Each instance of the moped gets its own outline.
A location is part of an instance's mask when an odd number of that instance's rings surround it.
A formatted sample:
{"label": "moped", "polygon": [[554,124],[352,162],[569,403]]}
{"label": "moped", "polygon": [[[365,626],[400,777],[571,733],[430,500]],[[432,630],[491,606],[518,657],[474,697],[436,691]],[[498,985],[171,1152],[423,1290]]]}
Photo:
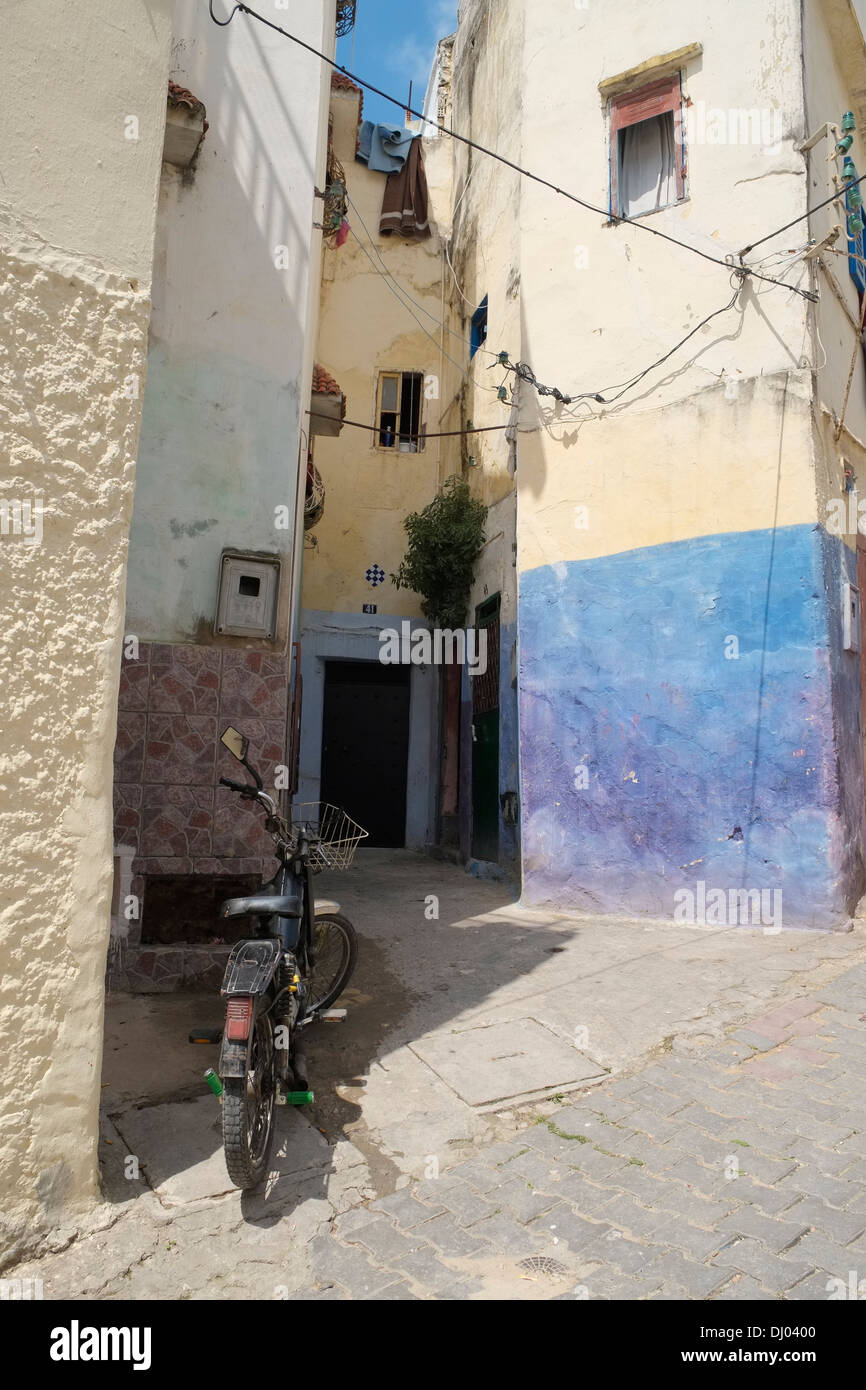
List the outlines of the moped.
{"label": "moped", "polygon": [[325,803],[296,804],[289,820],[282,816],[275,800],[264,791],[261,776],[248,758],[249,740],[231,726],[220,736],[223,744],[251,775],[253,782],[237,782],[221,776],[219,783],[263,808],[279,862],[276,875],[253,895],[227,899],[220,908],[220,920],[245,916],[256,920],[255,935],[233,945],[220,991],[227,1003],[217,1071],[206,1073],[210,1085],[222,1098],[222,1129],[226,1165],[233,1184],[246,1191],[257,1186],[268,1172],[277,1103],[305,1104],[312,1101],[305,1058],[299,1035],[304,1027],[326,1014],[345,988],[356,966],[358,946],[355,929],[334,901],[314,899],[313,875],[323,869],[348,868],[366,832],[340,809]]}

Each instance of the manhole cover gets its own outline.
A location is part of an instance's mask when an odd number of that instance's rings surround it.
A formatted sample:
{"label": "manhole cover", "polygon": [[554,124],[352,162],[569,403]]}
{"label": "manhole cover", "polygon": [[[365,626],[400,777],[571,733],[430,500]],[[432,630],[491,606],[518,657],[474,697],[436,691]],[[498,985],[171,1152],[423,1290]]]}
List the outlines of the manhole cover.
{"label": "manhole cover", "polygon": [[544,1256],[531,1256],[519,1261],[518,1268],[526,1272],[538,1274],[553,1278],[564,1276],[570,1273],[566,1267],[552,1258]]}
{"label": "manhole cover", "polygon": [[411,1050],[469,1105],[480,1106],[587,1080],[603,1074],[602,1068],[583,1053],[533,1018],[526,1017],[502,1023],[430,1034],[410,1044]]}

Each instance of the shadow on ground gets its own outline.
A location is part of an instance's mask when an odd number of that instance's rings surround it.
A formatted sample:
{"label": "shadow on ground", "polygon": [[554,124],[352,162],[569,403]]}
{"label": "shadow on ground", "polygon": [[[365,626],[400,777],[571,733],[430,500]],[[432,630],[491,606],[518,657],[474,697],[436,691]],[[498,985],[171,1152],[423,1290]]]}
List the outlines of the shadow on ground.
{"label": "shadow on ground", "polygon": [[[341,1207],[394,1190],[403,1171],[416,1165],[419,1137],[421,1154],[437,1154],[442,1143],[469,1141],[489,1126],[408,1047],[419,1038],[442,1035],[458,1015],[482,1007],[492,994],[527,977],[563,945],[563,924],[515,923],[494,914],[514,900],[508,885],[475,880],[455,867],[408,853],[367,851],[350,873],[316,880],[319,894],[339,896],[360,934],[359,964],[341,1003],[349,1011],[345,1023],[312,1025],[305,1040],[316,1101],[304,1111],[279,1108],[271,1174],[266,1187],[241,1199],[245,1219],[263,1224],[313,1196],[332,1197],[336,1177]],[[130,1202],[148,1185],[166,1209],[233,1193],[223,1162],[220,1105],[203,1082],[204,1069],[217,1063],[218,1048],[187,1043],[190,1029],[220,1027],[224,1005],[217,994],[176,993],[147,995],[111,994],[106,1000],[101,1157],[104,1197],[114,1203]],[[551,1078],[568,1083],[587,1071],[584,1058],[575,1050],[576,1075]],[[430,896],[435,895],[438,917],[431,917]],[[403,1126],[406,1140],[393,1141]]]}

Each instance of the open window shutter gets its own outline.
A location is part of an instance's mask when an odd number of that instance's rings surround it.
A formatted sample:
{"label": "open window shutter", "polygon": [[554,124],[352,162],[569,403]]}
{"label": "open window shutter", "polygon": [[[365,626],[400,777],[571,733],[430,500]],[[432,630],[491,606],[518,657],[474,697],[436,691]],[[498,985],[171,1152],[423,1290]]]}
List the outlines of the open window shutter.
{"label": "open window shutter", "polygon": [[619,175],[619,131],[668,112],[673,113],[675,138],[675,166],[677,199],[685,197],[685,146],[683,136],[681,74],[677,73],[612,99],[610,107],[611,218],[620,216]]}

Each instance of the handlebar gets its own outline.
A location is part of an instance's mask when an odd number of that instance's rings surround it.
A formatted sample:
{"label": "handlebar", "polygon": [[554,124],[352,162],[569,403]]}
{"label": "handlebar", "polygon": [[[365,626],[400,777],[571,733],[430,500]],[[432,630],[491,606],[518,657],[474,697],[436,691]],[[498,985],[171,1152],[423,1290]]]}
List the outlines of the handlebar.
{"label": "handlebar", "polygon": [[220,784],[241,795],[243,798],[259,802],[267,811],[266,827],[277,843],[304,859],[309,856],[311,836],[306,827],[292,827],[281,816],[276,802],[267,794],[250,783],[239,783],[225,777],[219,777]]}
{"label": "handlebar", "polygon": [[269,817],[279,817],[279,812],[276,802],[268,795],[251,783],[239,783],[225,777],[220,777],[219,782],[231,790],[237,792],[244,798],[260,802],[268,812]]}
{"label": "handlebar", "polygon": [[219,782],[233,791],[252,799],[258,797],[258,789],[252,784],[235,782],[225,777],[220,777]]}

